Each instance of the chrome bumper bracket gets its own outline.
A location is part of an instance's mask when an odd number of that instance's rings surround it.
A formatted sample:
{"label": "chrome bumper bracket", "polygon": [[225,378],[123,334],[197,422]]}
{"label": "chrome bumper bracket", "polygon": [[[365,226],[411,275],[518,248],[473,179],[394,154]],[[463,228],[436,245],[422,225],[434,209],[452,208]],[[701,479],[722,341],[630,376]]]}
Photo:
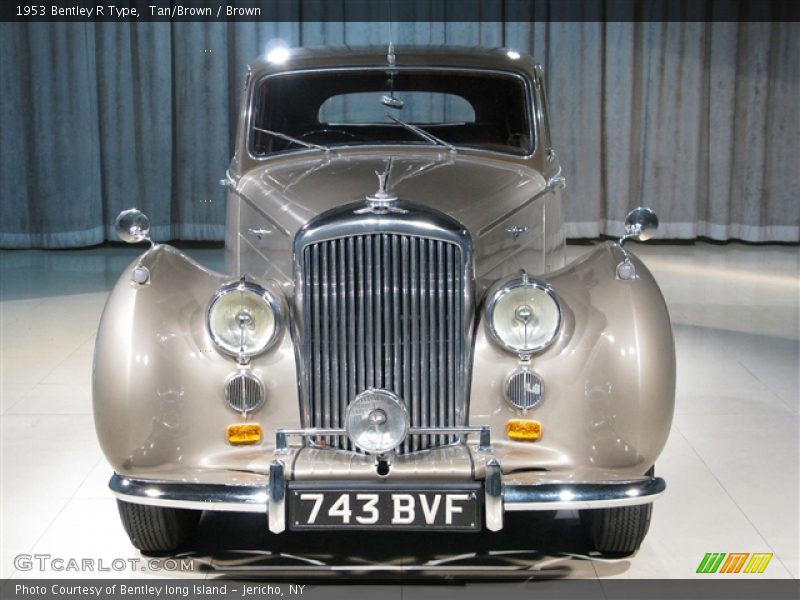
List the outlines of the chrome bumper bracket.
{"label": "chrome bumper bracket", "polygon": [[486,473],[484,488],[485,498],[485,514],[486,528],[491,531],[500,531],[503,527],[503,491],[502,472],[499,463],[494,457],[487,462],[485,469]]}
{"label": "chrome bumper bracket", "polygon": [[271,463],[269,471],[269,499],[267,508],[268,512],[268,522],[269,530],[274,533],[280,533],[284,531],[286,527],[285,518],[285,508],[286,484],[284,470],[284,464],[281,460],[276,460]]}

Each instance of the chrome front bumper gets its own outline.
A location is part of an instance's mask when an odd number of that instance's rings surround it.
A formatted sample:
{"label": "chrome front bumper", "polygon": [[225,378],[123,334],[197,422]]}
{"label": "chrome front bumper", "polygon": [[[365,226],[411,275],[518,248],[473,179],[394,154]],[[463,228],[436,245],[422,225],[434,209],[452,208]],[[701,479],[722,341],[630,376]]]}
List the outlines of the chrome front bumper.
{"label": "chrome front bumper", "polygon": [[[665,492],[666,485],[663,479],[657,477],[632,481],[580,483],[573,482],[517,485],[503,483],[499,465],[490,461],[484,486],[485,500],[485,524],[487,529],[494,531],[502,529],[504,512],[523,511],[580,510],[627,506],[651,503]],[[268,514],[270,531],[278,533],[285,529],[285,502],[286,486],[282,461],[276,461],[271,464],[269,483],[263,486],[162,482],[133,479],[114,474],[109,483],[110,488],[117,498],[132,503],[190,509],[220,511],[253,512]]]}

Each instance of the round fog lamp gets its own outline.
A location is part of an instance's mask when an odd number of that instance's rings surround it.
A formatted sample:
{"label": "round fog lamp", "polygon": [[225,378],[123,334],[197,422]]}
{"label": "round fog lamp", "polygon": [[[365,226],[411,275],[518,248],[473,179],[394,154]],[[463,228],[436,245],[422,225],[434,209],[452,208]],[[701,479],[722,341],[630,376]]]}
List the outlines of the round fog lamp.
{"label": "round fog lamp", "polygon": [[369,389],[359,394],[348,407],[345,421],[347,434],[354,445],[368,453],[377,454],[383,454],[395,449],[404,441],[407,436],[409,428],[409,418],[406,408],[400,399],[390,391],[378,389]]}

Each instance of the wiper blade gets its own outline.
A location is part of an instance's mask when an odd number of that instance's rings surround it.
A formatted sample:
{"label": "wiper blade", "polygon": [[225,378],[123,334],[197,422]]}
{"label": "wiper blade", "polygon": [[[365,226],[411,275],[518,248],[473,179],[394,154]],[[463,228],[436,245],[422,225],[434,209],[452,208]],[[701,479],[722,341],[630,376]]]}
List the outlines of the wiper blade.
{"label": "wiper blade", "polygon": [[283,133],[254,126],[254,130],[271,135],[308,148],[317,149],[329,152],[329,148],[321,145],[308,142]]}
{"label": "wiper blade", "polygon": [[406,129],[416,134],[429,142],[446,147],[453,153],[457,152],[456,147],[435,136],[415,125],[405,122],[398,118],[388,113],[384,113],[386,117],[392,120]]}

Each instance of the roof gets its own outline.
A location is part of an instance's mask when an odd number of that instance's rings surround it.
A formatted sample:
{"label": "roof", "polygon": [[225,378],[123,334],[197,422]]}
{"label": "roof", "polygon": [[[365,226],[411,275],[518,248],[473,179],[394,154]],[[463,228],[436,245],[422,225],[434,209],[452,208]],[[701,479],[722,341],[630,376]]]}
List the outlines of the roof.
{"label": "roof", "polygon": [[[399,67],[411,66],[468,67],[518,72],[533,78],[536,64],[530,56],[522,52],[507,48],[486,48],[443,46],[394,46],[395,65]],[[274,49],[250,63],[254,76],[275,73],[318,68],[373,66],[388,66],[388,46],[341,47]]]}

